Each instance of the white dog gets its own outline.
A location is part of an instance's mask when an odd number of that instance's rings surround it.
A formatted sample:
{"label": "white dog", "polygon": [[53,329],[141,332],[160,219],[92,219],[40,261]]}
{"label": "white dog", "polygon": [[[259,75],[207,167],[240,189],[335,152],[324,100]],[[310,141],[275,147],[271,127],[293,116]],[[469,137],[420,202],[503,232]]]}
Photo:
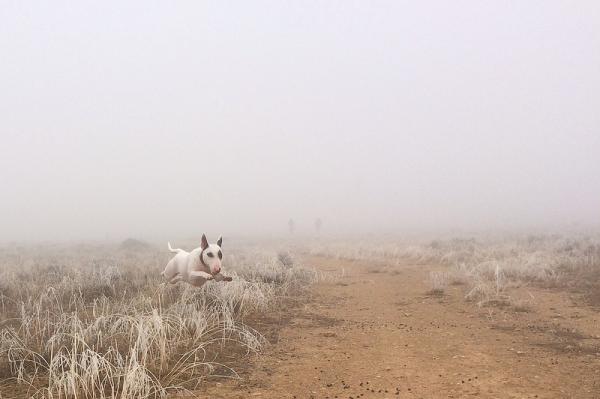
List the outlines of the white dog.
{"label": "white dog", "polygon": [[162,274],[170,284],[174,284],[181,280],[200,288],[207,280],[226,281],[232,281],[232,278],[221,274],[221,261],[223,256],[221,251],[222,237],[219,237],[216,244],[209,244],[205,235],[203,233],[200,247],[188,252],[181,249],[173,249],[168,242],[168,247],[170,251],[176,254],[167,264]]}

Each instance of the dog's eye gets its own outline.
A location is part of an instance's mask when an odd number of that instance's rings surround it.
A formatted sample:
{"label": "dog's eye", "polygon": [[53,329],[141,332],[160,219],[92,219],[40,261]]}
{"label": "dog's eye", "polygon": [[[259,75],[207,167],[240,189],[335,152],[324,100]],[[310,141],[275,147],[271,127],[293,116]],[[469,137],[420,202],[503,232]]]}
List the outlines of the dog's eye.
{"label": "dog's eye", "polygon": [[208,252],[207,255],[208,257],[213,258],[214,256],[214,254],[210,252]]}
{"label": "dog's eye", "polygon": [[218,254],[219,259],[222,259],[222,253],[219,249]]}

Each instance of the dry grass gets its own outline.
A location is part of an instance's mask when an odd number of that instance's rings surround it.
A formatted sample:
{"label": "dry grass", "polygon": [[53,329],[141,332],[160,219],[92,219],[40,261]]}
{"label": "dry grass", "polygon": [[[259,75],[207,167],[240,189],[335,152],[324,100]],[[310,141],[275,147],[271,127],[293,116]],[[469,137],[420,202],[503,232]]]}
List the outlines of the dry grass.
{"label": "dry grass", "polygon": [[430,276],[429,283],[432,292],[443,293],[448,284],[466,286],[466,299],[481,305],[511,306],[520,310],[531,307],[520,304],[513,306],[513,300],[507,293],[511,287],[531,284],[544,287],[557,287],[580,290],[592,304],[600,305],[600,233],[571,232],[567,234],[507,234],[499,235],[479,234],[474,237],[453,237],[438,239],[361,240],[354,243],[346,241],[317,243],[309,251],[314,254],[372,262],[376,261],[392,266],[408,262],[420,264],[444,264],[450,268],[445,276],[437,274]]}
{"label": "dry grass", "polygon": [[432,295],[443,295],[448,286],[450,278],[448,272],[441,272],[433,271],[429,273],[429,280],[430,290],[427,292]]}
{"label": "dry grass", "polygon": [[262,335],[244,323],[244,317],[254,312],[267,312],[282,298],[308,285],[318,277],[315,272],[304,268],[295,261],[282,265],[274,252],[259,252],[249,248],[228,251],[229,255],[224,262],[227,272],[235,278],[231,283],[209,283],[200,289],[183,284],[164,286],[159,275],[170,254],[135,242],[134,248],[83,245],[70,247],[48,246],[3,248],[0,252],[0,378],[23,391],[26,398],[163,398],[170,392],[195,389],[207,375],[236,376],[235,371],[219,364],[217,353],[224,347],[236,347],[243,352],[258,352],[265,341]]}

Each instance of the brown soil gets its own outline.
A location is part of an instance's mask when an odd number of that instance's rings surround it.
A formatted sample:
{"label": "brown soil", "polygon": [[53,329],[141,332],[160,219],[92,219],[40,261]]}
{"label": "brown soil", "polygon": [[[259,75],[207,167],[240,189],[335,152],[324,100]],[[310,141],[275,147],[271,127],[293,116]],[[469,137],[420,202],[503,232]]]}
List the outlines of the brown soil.
{"label": "brown soil", "polygon": [[464,300],[464,286],[451,286],[442,294],[428,295],[428,272],[441,268],[423,265],[385,266],[322,258],[311,258],[307,262],[322,270],[345,270],[345,276],[334,281],[317,284],[301,306],[286,309],[273,316],[277,325],[282,326],[278,333],[270,332],[271,344],[259,358],[248,358],[239,380],[222,380],[208,383],[197,395],[202,398],[418,398],[600,398],[600,316],[597,311],[584,305],[584,298],[563,292],[524,287],[512,289],[508,294],[519,306],[479,307]]}

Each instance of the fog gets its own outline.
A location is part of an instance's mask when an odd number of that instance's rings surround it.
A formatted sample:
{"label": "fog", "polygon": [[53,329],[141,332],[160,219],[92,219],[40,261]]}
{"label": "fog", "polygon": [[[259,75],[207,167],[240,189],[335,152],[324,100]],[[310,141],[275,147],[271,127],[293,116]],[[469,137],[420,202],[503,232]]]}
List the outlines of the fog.
{"label": "fog", "polygon": [[200,234],[255,235],[286,233],[288,219],[293,217],[299,234],[311,232],[315,218],[322,217],[326,233],[404,232],[421,229],[534,228],[575,224],[592,226],[600,224],[600,3],[594,1],[462,2],[146,2],[40,2],[4,1],[0,6],[0,182],[0,240],[51,240],[183,237]]}

